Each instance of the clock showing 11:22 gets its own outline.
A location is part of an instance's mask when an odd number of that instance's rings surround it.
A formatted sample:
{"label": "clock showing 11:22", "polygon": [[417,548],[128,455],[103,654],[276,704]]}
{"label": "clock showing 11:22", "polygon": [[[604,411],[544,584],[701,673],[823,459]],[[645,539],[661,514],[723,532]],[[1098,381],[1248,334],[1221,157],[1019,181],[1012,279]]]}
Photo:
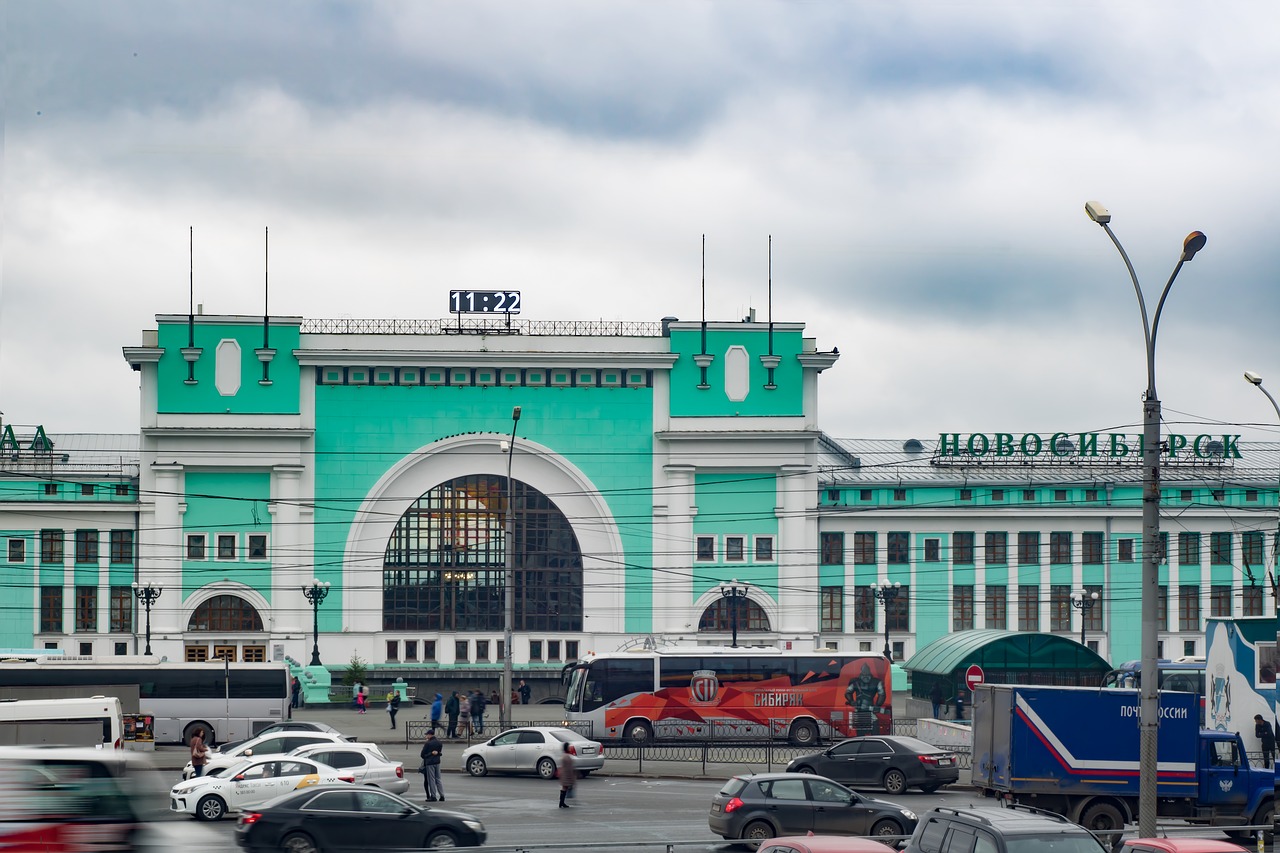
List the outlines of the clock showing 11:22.
{"label": "clock showing 11:22", "polygon": [[451,290],[449,297],[451,313],[491,313],[520,314],[521,295],[519,291],[487,291]]}

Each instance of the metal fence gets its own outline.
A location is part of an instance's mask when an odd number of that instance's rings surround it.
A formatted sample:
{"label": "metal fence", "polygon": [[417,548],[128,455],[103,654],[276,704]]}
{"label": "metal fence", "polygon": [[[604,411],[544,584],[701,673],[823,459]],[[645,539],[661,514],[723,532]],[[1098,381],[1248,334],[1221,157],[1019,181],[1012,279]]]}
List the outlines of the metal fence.
{"label": "metal fence", "polygon": [[446,319],[380,319],[376,318],[304,319],[299,326],[303,334],[424,335],[453,335],[460,334],[483,335],[523,335],[534,336],[557,335],[581,337],[590,336],[654,337],[662,335],[662,324],[658,322],[616,321],[607,320],[583,321],[527,320],[499,314],[481,317],[457,316]]}

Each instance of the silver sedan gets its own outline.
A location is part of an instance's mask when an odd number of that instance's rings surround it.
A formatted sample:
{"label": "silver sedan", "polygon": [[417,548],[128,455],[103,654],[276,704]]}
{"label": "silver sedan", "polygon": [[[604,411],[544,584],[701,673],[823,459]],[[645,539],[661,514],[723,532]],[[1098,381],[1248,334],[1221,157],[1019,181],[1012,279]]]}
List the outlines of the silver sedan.
{"label": "silver sedan", "polygon": [[583,776],[604,766],[604,750],[600,743],[590,740],[570,729],[550,727],[526,727],[506,731],[485,742],[473,745],[462,753],[462,767],[472,776],[480,777],[491,773],[535,773],[543,779],[556,778],[567,745],[577,773]]}

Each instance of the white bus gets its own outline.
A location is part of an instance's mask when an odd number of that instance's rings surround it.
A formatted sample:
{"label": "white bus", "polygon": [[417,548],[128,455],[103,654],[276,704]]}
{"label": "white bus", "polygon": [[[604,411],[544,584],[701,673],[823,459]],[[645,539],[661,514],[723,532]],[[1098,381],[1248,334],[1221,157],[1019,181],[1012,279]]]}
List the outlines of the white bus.
{"label": "white bus", "polygon": [[140,714],[151,717],[154,741],[160,743],[187,743],[197,727],[204,727],[208,744],[247,739],[269,725],[289,718],[290,703],[289,672],[286,663],[225,663],[220,659],[196,663],[175,663],[144,656],[92,658],[69,656],[43,656],[25,660],[0,660],[0,690],[20,691],[24,698],[45,690],[48,696],[64,696],[73,691],[83,691],[84,695],[110,694],[113,684],[137,689]]}
{"label": "white bus", "polygon": [[0,746],[79,746],[103,749],[124,749],[123,716],[120,700],[114,697],[95,696],[88,698],[72,698],[25,700],[0,700]]}

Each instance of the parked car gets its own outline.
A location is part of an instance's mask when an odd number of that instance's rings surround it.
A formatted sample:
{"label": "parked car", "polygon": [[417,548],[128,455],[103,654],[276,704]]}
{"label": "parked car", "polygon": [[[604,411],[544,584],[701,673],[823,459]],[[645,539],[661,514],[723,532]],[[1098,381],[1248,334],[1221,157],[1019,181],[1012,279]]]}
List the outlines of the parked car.
{"label": "parked car", "polygon": [[1125,839],[1120,849],[1122,853],[1250,853],[1247,849],[1235,843],[1213,839],[1189,837],[1185,837]]}
{"label": "parked car", "polygon": [[[356,741],[357,737],[344,735],[338,729],[324,722],[300,720],[284,720],[270,725],[255,733],[254,737],[283,732],[322,732],[339,735],[350,741]],[[224,752],[235,748],[250,739],[226,742],[213,747],[213,752]]]}
{"label": "parked car", "polygon": [[732,776],[713,798],[708,818],[711,831],[728,840],[741,840],[753,845],[778,836],[802,834],[809,831],[822,834],[888,837],[909,835],[916,829],[917,817],[915,813],[895,803],[871,798],[853,791],[832,780],[812,774],[785,773]]}
{"label": "parked car", "polygon": [[219,820],[229,811],[258,805],[292,791],[326,783],[353,782],[354,777],[309,759],[278,755],[242,761],[229,769],[221,776],[203,776],[183,781],[172,787],[170,794],[170,809],[174,812],[190,814],[201,820]]}
{"label": "parked car", "polygon": [[904,848],[904,853],[941,853],[959,848],[988,853],[1106,853],[1107,848],[1093,833],[1058,814],[1021,805],[1012,805],[1005,807],[938,807],[922,815],[913,835]]}
{"label": "parked car", "polygon": [[526,727],[506,731],[484,742],[470,746],[462,753],[462,766],[471,776],[482,777],[490,772],[513,773],[535,773],[545,779],[556,778],[565,743],[574,757],[576,771],[582,777],[604,766],[604,749],[600,743],[590,740],[570,729],[550,727]]}
{"label": "parked car", "polygon": [[[205,766],[203,776],[217,776],[228,768],[241,762],[246,758],[286,754],[301,746],[317,743],[347,743],[341,735],[319,732],[280,732],[259,736],[243,742],[239,745],[228,750],[211,753]],[[194,768],[189,760],[183,768],[183,779],[194,778]]]}
{"label": "parked car", "polygon": [[355,851],[376,851],[380,853],[461,846],[480,846],[486,841],[486,831],[481,821],[467,814],[419,806],[392,794],[373,788],[337,785],[317,787],[284,796],[240,816],[236,826],[236,838],[239,845],[251,853],[321,853],[351,853]]}
{"label": "parked car", "polygon": [[410,788],[410,782],[405,776],[402,762],[390,760],[375,743],[322,744],[304,746],[292,751],[289,755],[304,757],[322,763],[353,776],[355,784],[378,787],[396,794],[403,794]]}
{"label": "parked car", "polygon": [[901,794],[909,787],[918,787],[928,793],[958,780],[959,770],[956,755],[913,737],[895,736],[864,736],[843,740],[825,751],[797,757],[786,767],[789,772],[815,773],[857,788],[878,787],[893,795]]}
{"label": "parked car", "polygon": [[772,839],[764,842],[757,848],[759,853],[896,853],[895,849],[883,843],[864,838],[827,835],[816,835],[811,832],[804,836],[786,836]]}

